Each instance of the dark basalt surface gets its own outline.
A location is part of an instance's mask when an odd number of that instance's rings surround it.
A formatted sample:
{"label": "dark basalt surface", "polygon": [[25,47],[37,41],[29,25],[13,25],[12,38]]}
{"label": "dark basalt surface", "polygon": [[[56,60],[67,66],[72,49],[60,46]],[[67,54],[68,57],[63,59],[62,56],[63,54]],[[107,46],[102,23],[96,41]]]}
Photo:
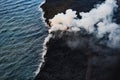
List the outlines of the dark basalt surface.
{"label": "dark basalt surface", "polygon": [[85,11],[83,12],[86,12],[93,8],[94,6],[94,4],[99,3],[105,0],[46,0],[46,3],[41,6],[41,7],[45,13],[44,16],[46,19],[47,24],[49,22],[47,21],[55,16],[53,15],[55,15],[61,12],[64,12],[68,9],[72,9],[77,11],[77,15],[79,12]]}
{"label": "dark basalt surface", "polygon": [[[51,34],[53,34],[53,36],[47,44],[48,49],[46,54],[45,57],[45,63],[42,64],[41,70],[37,76],[36,76],[35,80],[120,80],[120,50],[114,49],[112,49],[100,44],[97,44],[98,42],[99,41],[92,36],[90,35],[82,35],[78,32],[79,33],[60,32],[56,32]],[[74,45],[68,45],[69,40],[72,43],[79,41],[79,43],[75,45],[77,46],[71,47]]]}
{"label": "dark basalt surface", "polygon": [[[42,5],[41,6],[41,7],[45,13],[44,16],[45,19],[46,17],[46,22],[49,24],[48,20],[53,18],[54,16],[55,15],[59,13],[64,12],[68,9],[72,9],[76,11],[77,11],[78,18],[79,16],[80,18],[79,13],[80,12],[86,12],[90,11],[93,7],[95,7],[96,4],[101,3],[106,0],[46,0],[46,2]],[[120,12],[119,9],[120,11],[119,7],[118,10],[115,14],[115,17],[117,21],[115,22],[120,23],[120,14],[119,16]],[[120,0],[118,0],[118,4],[120,5]]]}
{"label": "dark basalt surface", "polygon": [[[43,64],[39,73],[36,77],[35,80],[120,80],[120,50],[118,49],[113,49],[109,48],[104,45],[99,44],[99,41],[92,36],[93,35],[81,34],[80,32],[76,33],[63,32],[57,31],[59,32],[55,32],[51,33],[53,36],[50,40],[46,45],[48,49],[46,54],[45,57],[45,61]],[[66,9],[71,9],[75,10],[79,12],[83,12],[82,11],[86,12],[93,8],[95,4],[103,2],[105,0],[46,0],[46,3],[45,3],[41,6],[44,12],[45,12],[44,16],[46,19],[47,24],[48,22],[48,20],[54,17],[54,15],[61,12],[65,12]],[[120,23],[120,20],[119,7],[118,10],[115,14],[114,18],[115,18],[117,23]],[[68,44],[68,42],[74,43],[77,42],[76,45],[76,46]],[[78,17],[80,17],[79,14]]]}

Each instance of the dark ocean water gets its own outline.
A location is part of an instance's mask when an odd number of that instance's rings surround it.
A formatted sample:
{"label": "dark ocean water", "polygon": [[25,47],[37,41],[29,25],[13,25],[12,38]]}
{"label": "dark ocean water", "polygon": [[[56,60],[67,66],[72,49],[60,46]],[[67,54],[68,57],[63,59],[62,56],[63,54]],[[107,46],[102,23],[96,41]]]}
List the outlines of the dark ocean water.
{"label": "dark ocean water", "polygon": [[35,72],[37,69],[41,61],[42,47],[43,42],[46,35],[47,31],[43,22],[42,21],[41,17],[41,13],[39,10],[39,6],[42,1],[43,3],[43,0],[0,0],[0,80],[33,80],[35,76]]}

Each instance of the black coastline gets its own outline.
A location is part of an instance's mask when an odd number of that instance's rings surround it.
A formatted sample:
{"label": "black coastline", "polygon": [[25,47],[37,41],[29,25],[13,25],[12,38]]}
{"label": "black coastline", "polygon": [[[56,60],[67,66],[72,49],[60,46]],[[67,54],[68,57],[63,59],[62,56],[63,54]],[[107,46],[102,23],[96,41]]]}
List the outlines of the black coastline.
{"label": "black coastline", "polygon": [[[51,33],[53,36],[50,40],[46,45],[48,49],[46,54],[45,57],[45,62],[43,63],[39,73],[36,77],[35,80],[120,80],[120,50],[118,49],[112,49],[105,46],[104,45],[96,44],[97,40],[91,35],[83,34],[81,35],[78,31],[78,34],[74,32],[69,33],[69,32],[64,31],[64,32],[63,32],[60,31]],[[48,20],[54,17],[57,13],[64,12],[68,9],[72,9],[78,12],[77,14],[80,12],[86,12],[93,8],[95,4],[100,3],[101,3],[105,0],[58,0],[60,1],[54,0],[46,0],[46,1],[41,7],[45,13],[44,16],[46,19],[46,21],[49,25]],[[71,48],[67,43],[69,40],[74,43],[77,39],[78,40],[81,42],[79,47]],[[117,23],[120,23],[120,12],[118,7],[118,11],[114,14],[117,14],[113,17],[115,18]],[[80,19],[79,15],[78,16]]]}

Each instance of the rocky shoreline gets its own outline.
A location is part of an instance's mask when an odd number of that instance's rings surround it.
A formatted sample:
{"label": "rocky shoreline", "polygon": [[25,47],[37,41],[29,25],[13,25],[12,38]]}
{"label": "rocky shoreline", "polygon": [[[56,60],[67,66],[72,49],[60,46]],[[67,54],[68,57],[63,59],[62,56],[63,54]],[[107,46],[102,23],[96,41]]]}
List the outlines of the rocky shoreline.
{"label": "rocky shoreline", "polygon": [[[98,39],[95,39],[90,35],[85,34],[81,35],[74,33],[75,32],[71,33],[65,31],[61,32],[57,31],[59,32],[55,32],[51,33],[53,36],[46,45],[48,49],[47,48],[47,52],[45,56],[45,61],[42,65],[41,70],[37,76],[36,76],[35,80],[120,80],[120,58],[120,50],[116,49],[112,49],[107,47],[103,45],[96,44],[97,40]],[[45,13],[44,16],[46,18],[46,22],[49,24],[48,20],[54,17],[57,13],[64,12],[68,9],[72,9],[78,12],[77,14],[80,12],[86,12],[93,8],[95,4],[100,3],[101,3],[105,0],[58,0],[60,1],[54,0],[46,0],[46,4],[45,2],[41,7]],[[78,41],[78,39],[81,43],[79,47],[72,47],[67,43],[65,43],[69,41],[73,43]],[[120,12],[118,7],[118,11],[114,14],[117,14],[113,17],[115,18],[117,23],[120,23]],[[80,18],[79,14],[78,17]],[[61,36],[62,33],[62,38]]]}

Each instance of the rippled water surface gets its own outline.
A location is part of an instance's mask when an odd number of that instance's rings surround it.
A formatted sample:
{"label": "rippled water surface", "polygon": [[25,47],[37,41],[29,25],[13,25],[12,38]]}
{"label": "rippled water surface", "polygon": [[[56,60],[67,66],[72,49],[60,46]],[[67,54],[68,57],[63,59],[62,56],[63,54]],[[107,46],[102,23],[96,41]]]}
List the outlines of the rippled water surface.
{"label": "rippled water surface", "polygon": [[40,56],[42,52],[42,46],[44,39],[46,35],[46,30],[44,24],[41,19],[41,13],[39,10],[39,4],[44,0],[0,0],[0,80],[33,80],[33,79],[35,76],[35,71],[37,70],[38,66],[41,61]]}

